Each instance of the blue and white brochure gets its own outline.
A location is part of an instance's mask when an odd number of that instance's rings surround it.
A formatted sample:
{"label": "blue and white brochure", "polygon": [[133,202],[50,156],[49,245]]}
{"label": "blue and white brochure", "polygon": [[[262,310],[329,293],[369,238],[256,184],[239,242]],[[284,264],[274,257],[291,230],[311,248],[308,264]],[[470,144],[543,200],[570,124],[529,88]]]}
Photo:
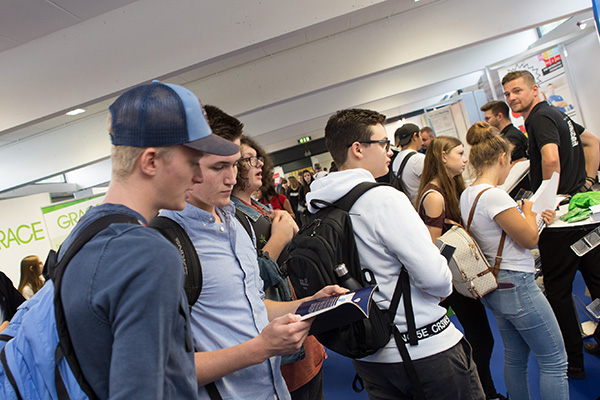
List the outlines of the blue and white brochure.
{"label": "blue and white brochure", "polygon": [[359,320],[370,317],[369,316],[372,295],[378,286],[369,286],[341,295],[337,295],[305,302],[300,305],[296,311],[297,314],[302,316],[301,320],[315,318],[311,330],[311,334],[321,332],[350,324]]}

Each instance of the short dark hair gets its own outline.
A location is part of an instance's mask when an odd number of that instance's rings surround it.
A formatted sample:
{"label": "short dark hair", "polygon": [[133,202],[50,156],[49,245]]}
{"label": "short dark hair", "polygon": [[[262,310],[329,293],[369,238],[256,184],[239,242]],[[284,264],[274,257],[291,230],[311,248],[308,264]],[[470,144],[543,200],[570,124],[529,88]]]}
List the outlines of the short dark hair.
{"label": "short dark hair", "polygon": [[503,86],[507,83],[511,81],[515,80],[519,78],[524,78],[524,81],[531,87],[536,84],[535,83],[535,79],[532,73],[528,71],[524,70],[515,70],[517,71],[512,71],[508,73],[503,77],[502,82],[501,82]]}
{"label": "short dark hair", "polygon": [[385,124],[386,116],[375,111],[363,109],[346,109],[338,111],[330,117],[325,128],[325,143],[337,166],[341,166],[346,162],[347,158],[348,146],[357,141],[365,141],[370,140],[373,133],[371,126],[379,124]]}
{"label": "short dark hair", "polygon": [[503,101],[490,101],[481,107],[480,110],[484,112],[491,110],[491,111],[493,115],[498,115],[500,112],[505,118],[509,118],[510,113],[508,105]]}
{"label": "short dark hair", "polygon": [[213,133],[229,141],[234,141],[242,136],[244,125],[236,118],[226,113],[216,106],[210,105],[205,105],[204,107],[207,117],[208,122]]}

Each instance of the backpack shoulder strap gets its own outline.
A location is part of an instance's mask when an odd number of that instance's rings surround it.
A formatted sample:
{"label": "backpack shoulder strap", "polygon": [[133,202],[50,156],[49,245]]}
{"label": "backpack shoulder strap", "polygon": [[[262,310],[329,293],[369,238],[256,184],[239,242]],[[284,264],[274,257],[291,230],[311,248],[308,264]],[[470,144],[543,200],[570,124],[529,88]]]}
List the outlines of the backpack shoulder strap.
{"label": "backpack shoulder strap", "polygon": [[393,293],[388,313],[389,321],[393,328],[393,334],[396,345],[400,353],[407,374],[415,392],[415,399],[421,400],[425,400],[425,396],[422,385],[404,342],[401,337],[401,333],[395,325],[394,320],[401,296],[404,304],[404,311],[407,324],[409,341],[410,345],[418,345],[418,340],[416,330],[416,325],[414,311],[412,305],[412,300],[408,270],[402,265],[400,274]]}
{"label": "backpack shoulder strap", "polygon": [[[503,249],[506,237],[506,233],[503,229],[502,232],[500,241],[495,259],[495,263],[492,269],[494,276],[497,276],[500,268],[500,264],[502,260]],[[467,231],[470,227],[474,214],[476,206],[482,194],[493,187],[488,187],[480,192],[475,199],[469,214],[468,222],[466,227]]]}
{"label": "backpack shoulder strap", "polygon": [[398,181],[403,191],[404,191],[405,187],[404,186],[404,182],[402,178],[402,173],[406,166],[409,159],[416,154],[416,150],[407,154],[402,161],[396,174],[396,178]]}
{"label": "backpack shoulder strap", "polygon": [[479,192],[475,199],[470,211],[466,227],[467,231],[470,227],[474,214],[476,206],[479,200],[483,193],[492,188],[493,187],[488,187]]}
{"label": "backpack shoulder strap", "polygon": [[189,236],[181,225],[168,217],[158,216],[151,220],[149,226],[157,230],[176,247],[180,254],[182,260],[185,276],[185,281],[184,288],[190,307],[195,304],[201,292],[202,286],[202,270],[199,258],[195,248]]}
{"label": "backpack shoulder strap", "polygon": [[252,228],[248,219],[244,213],[236,207],[235,211],[235,215],[238,220],[242,225],[244,229],[252,240],[253,236],[254,237]]}
{"label": "backpack shoulder strap", "polygon": [[[114,223],[139,223],[139,221],[134,217],[122,214],[109,214],[94,221],[80,232],[74,240],[56,266],[54,279],[61,278],[68,264],[75,254],[92,238],[97,234],[107,228]],[[55,281],[55,286],[57,286],[57,282]]]}
{"label": "backpack shoulder strap", "polygon": [[345,195],[334,203],[335,207],[343,210],[348,212],[352,207],[357,200],[367,191],[377,186],[386,186],[386,184],[375,182],[363,182],[358,184]]}
{"label": "backpack shoulder strap", "polygon": [[[157,216],[150,221],[149,226],[157,230],[167,239],[176,246],[181,256],[185,274],[185,285],[184,287],[190,308],[195,304],[201,292],[203,281],[201,264],[195,248],[185,229],[178,223],[170,218],[162,216]],[[221,400],[222,398],[214,382],[206,383],[206,389],[211,400]]]}
{"label": "backpack shoulder strap", "polygon": [[64,255],[53,270],[54,272],[53,282],[55,291],[54,296],[54,304],[56,324],[59,341],[56,351],[55,366],[55,386],[60,397],[66,395],[66,388],[58,368],[58,360],[65,357],[75,377],[82,389],[90,399],[96,399],[98,398],[84,376],[74,350],[67,327],[61,295],[61,284],[64,273],[70,261],[85,244],[97,234],[107,228],[114,223],[140,223],[136,218],[122,214],[110,214],[94,221],[80,232],[66,251]]}

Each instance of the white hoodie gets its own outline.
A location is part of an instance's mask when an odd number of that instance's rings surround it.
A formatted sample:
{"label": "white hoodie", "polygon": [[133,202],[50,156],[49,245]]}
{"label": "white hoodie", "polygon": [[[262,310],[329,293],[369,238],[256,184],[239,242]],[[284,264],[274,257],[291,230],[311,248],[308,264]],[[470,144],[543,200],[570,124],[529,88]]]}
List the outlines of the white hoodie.
{"label": "white hoodie", "polygon": [[[449,296],[452,291],[451,275],[446,261],[432,242],[428,230],[404,193],[388,185],[371,189],[358,199],[350,211],[361,267],[370,269],[375,275],[380,290],[374,294],[374,299],[381,309],[387,309],[403,264],[409,273],[410,278],[412,301],[417,329],[437,321],[447,312],[439,305],[440,299]],[[351,169],[331,173],[322,179],[316,180],[311,184],[311,192],[306,195],[310,212],[317,212],[310,204],[311,199],[318,199],[333,203],[339,199],[361,182],[375,182],[371,173],[364,169]],[[417,346],[406,345],[413,360],[430,356],[449,349],[460,341],[462,333],[451,324],[442,333],[420,340]],[[384,363],[393,363],[402,361],[393,337],[385,348],[361,360]],[[401,300],[395,319],[395,323],[401,332],[408,332]]]}

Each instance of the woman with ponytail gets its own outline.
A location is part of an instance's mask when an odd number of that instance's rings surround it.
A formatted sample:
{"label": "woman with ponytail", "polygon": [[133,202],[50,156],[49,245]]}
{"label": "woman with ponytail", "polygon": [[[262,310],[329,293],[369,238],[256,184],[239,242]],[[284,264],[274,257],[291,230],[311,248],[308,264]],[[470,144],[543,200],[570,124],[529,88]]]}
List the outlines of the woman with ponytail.
{"label": "woman with ponytail", "polygon": [[[540,369],[540,395],[543,400],[558,399],[564,400],[569,398],[569,388],[567,378],[567,358],[559,327],[550,305],[535,282],[534,271],[534,260],[529,249],[536,247],[539,237],[535,214],[532,210],[532,203],[526,199],[519,205],[503,190],[496,187],[503,184],[511,168],[511,158],[512,144],[498,135],[495,129],[486,123],[477,122],[468,130],[466,138],[471,147],[469,158],[477,176],[472,185],[465,189],[460,198],[460,208],[463,213],[469,212],[477,195],[484,190],[489,188],[479,199],[469,231],[475,238],[489,262],[493,266],[502,233],[506,234],[498,276],[499,288],[483,297],[482,302],[495,316],[504,344],[504,378],[510,399],[523,400],[530,399],[527,370],[530,351],[535,355]],[[551,223],[555,216],[554,210],[546,210],[541,214],[547,224]]]}
{"label": "woman with ponytail", "polygon": [[[460,140],[455,137],[445,136],[439,136],[432,140],[427,150],[419,190],[417,196],[417,210],[429,230],[433,242],[449,229],[453,223],[461,223],[461,218],[459,203],[459,198],[465,187],[462,175],[466,165],[467,159],[464,153],[464,147]],[[479,300],[465,297],[454,291],[441,305],[447,308],[451,307],[463,327],[465,335],[473,350],[473,359],[477,367],[478,374],[487,399],[505,399],[502,395],[497,393],[491,374],[489,366],[494,344],[494,339],[489,324],[485,308]]]}

